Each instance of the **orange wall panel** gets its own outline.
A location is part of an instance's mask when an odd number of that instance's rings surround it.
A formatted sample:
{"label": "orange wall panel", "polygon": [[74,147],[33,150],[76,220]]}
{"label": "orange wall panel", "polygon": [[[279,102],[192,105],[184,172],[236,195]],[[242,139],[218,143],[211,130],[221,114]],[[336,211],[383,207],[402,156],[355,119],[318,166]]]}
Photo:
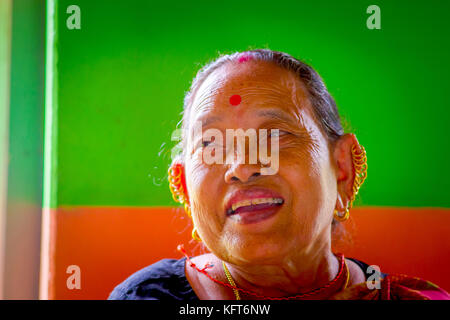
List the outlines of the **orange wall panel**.
{"label": "orange wall panel", "polygon": [[[49,211],[48,251],[43,258],[49,263],[42,271],[43,280],[48,286],[46,299],[106,299],[113,288],[135,271],[163,258],[181,258],[182,254],[176,250],[178,243],[184,243],[189,255],[195,255],[204,252],[190,237],[191,225],[189,220],[181,209],[168,208],[86,207],[69,207]],[[450,243],[447,238],[450,233],[450,210],[446,209],[379,208],[374,207],[352,209],[351,219],[346,224],[353,237],[353,244],[346,244],[338,249],[347,256],[357,258],[367,263],[378,265],[383,272],[402,273],[423,278],[434,282],[449,291],[450,287],[450,277],[447,272],[450,268]],[[69,265],[78,265],[81,271],[81,289],[68,289],[66,282],[69,275],[66,271]]]}

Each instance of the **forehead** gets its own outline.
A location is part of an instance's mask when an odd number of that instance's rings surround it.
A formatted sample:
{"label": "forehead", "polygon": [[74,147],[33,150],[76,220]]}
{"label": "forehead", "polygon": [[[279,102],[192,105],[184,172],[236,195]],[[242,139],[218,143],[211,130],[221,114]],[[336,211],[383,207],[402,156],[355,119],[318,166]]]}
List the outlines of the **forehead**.
{"label": "forehead", "polygon": [[[259,108],[283,109],[283,111],[293,115],[298,115],[304,109],[308,109],[309,101],[306,88],[302,82],[291,72],[280,67],[270,62],[258,61],[248,61],[244,63],[229,63],[216,70],[205,79],[198,89],[193,98],[191,109],[190,120],[195,120],[211,114],[238,114],[242,115],[248,110],[261,109]],[[230,103],[230,98],[238,95],[241,98],[238,107],[234,104]]]}

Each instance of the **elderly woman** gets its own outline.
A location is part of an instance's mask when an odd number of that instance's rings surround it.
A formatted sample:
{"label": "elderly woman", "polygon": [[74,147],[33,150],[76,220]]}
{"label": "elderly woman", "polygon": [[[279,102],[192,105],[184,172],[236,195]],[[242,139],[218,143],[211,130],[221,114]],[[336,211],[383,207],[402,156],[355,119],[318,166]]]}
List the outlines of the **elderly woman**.
{"label": "elderly woman", "polygon": [[[233,299],[449,299],[445,291],[426,281],[405,276],[368,272],[368,264],[333,253],[331,249],[332,234],[340,224],[348,218],[355,197],[366,176],[367,165],[365,151],[354,134],[344,134],[336,105],[320,77],[311,67],[287,54],[268,50],[254,50],[220,57],[199,71],[184,101],[182,155],[174,160],[169,171],[170,187],[175,199],[183,204],[193,223],[192,235],[195,240],[202,241],[210,253],[190,258],[181,246],[186,257],[178,260],[165,259],[139,271],[117,286],[111,294],[109,299],[168,299],[187,300],[210,299],[222,300]],[[245,132],[248,143],[234,148],[234,137],[238,138],[238,128]],[[258,147],[250,146],[251,132],[258,135]],[[270,149],[271,157],[264,156],[264,149]]]}

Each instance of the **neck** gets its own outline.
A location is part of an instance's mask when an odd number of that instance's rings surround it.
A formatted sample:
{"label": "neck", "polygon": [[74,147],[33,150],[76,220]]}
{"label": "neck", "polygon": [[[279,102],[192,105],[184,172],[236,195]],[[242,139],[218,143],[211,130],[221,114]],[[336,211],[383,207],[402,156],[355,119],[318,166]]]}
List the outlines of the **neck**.
{"label": "neck", "polygon": [[335,278],[339,270],[339,265],[338,260],[331,251],[329,247],[325,247],[321,250],[308,250],[309,253],[303,252],[297,253],[285,258],[276,265],[236,265],[227,263],[227,266],[238,288],[254,292],[262,296],[275,297],[284,297],[304,293],[321,287],[325,285]]}

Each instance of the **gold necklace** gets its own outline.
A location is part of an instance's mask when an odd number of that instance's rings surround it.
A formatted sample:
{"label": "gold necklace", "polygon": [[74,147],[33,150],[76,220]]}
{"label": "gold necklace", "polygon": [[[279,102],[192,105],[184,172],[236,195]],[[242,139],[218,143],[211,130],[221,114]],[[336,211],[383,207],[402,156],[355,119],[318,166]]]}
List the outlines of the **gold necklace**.
{"label": "gold necklace", "polygon": [[[224,261],[222,261],[223,268],[227,279],[232,289],[235,296],[236,300],[241,300],[239,292],[235,283]],[[342,290],[346,289],[348,285],[350,277],[350,274],[349,269],[344,257],[342,255],[343,263],[344,267],[345,265],[346,279],[346,280]],[[321,288],[310,291],[310,293],[308,293],[302,294],[306,296],[321,289]],[[273,298],[276,300],[281,300],[284,298]],[[330,282],[331,283],[338,279],[334,278],[336,279]],[[337,278],[339,276],[339,272],[338,274]],[[297,296],[301,296],[303,295],[299,295]]]}
{"label": "gold necklace", "polygon": [[232,287],[233,292],[236,298],[236,300],[241,300],[239,293],[239,291],[235,288],[237,287],[226,265],[224,261],[222,261],[222,263],[224,271],[229,283]]}

